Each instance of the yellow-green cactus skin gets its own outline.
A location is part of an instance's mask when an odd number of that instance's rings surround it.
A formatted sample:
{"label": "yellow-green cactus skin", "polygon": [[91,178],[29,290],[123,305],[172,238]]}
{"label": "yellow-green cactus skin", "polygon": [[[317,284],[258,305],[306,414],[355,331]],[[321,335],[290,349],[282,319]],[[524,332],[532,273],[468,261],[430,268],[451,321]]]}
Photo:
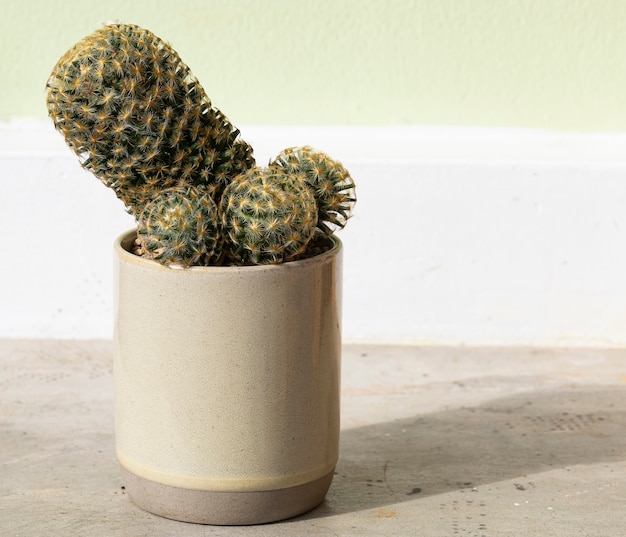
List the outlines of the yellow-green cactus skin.
{"label": "yellow-green cactus skin", "polygon": [[138,221],[137,237],[138,253],[143,257],[157,261],[165,265],[186,267],[191,266],[206,266],[218,264],[221,253],[222,239],[217,206],[208,193],[193,186],[163,190],[147,204]]}
{"label": "yellow-green cactus skin", "polygon": [[225,244],[230,258],[235,264],[270,264],[293,260],[303,253],[314,234],[317,221],[317,208],[312,191],[296,177],[277,167],[261,168],[257,167],[235,178],[225,190],[221,202],[222,228],[227,240]]}
{"label": "yellow-green cactus skin", "polygon": [[285,172],[299,177],[301,181],[307,184],[313,192],[318,206],[318,232],[326,236],[330,235],[337,229],[343,228],[350,217],[356,200],[355,186],[354,182],[346,168],[339,162],[332,159],[327,155],[308,146],[294,147],[283,150],[269,166],[280,166]]}

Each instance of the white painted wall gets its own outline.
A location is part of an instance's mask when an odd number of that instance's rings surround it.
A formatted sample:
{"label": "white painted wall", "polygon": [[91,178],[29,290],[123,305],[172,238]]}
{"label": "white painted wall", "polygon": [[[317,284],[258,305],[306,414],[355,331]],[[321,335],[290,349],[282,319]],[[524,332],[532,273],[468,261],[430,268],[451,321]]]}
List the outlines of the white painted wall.
{"label": "white painted wall", "polygon": [[[357,182],[358,202],[354,217],[340,235],[345,245],[344,336],[346,340],[476,345],[480,344],[622,346],[626,339],[626,134],[575,134],[522,130],[455,128],[242,127],[244,138],[255,146],[258,162],[263,163],[286,146],[311,144],[345,163]],[[15,122],[0,124],[0,225],[2,272],[0,283],[0,337],[39,338],[109,338],[112,330],[112,239],[134,224],[111,192],[81,168],[58,134],[45,122]]]}

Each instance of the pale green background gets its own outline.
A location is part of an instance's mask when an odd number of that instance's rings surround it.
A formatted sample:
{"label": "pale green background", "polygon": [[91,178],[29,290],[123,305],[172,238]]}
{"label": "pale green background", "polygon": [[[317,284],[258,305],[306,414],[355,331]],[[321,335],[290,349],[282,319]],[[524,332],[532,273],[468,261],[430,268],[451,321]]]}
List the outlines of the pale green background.
{"label": "pale green background", "polygon": [[19,118],[45,119],[44,86],[51,67],[69,46],[107,21],[131,22],[146,27],[172,44],[196,74],[214,102],[236,124],[449,125],[502,126],[591,131],[626,130],[626,0],[152,0],[16,0],[4,1],[0,24],[0,120]]}

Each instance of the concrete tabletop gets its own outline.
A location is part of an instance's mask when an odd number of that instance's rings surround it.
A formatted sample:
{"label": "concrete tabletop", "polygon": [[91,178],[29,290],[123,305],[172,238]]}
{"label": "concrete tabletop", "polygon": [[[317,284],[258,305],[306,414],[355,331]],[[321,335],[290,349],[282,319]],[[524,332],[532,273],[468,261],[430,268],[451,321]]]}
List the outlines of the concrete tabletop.
{"label": "concrete tabletop", "polygon": [[187,524],[157,517],[135,507],[126,496],[114,455],[112,345],[109,341],[0,341],[0,537],[113,536],[133,537],[206,536],[349,536],[506,537],[555,536],[626,537],[626,350],[613,349],[435,348],[420,347],[345,345],[343,359],[341,456],[326,502],[312,512],[291,520],[263,526],[221,527]]}

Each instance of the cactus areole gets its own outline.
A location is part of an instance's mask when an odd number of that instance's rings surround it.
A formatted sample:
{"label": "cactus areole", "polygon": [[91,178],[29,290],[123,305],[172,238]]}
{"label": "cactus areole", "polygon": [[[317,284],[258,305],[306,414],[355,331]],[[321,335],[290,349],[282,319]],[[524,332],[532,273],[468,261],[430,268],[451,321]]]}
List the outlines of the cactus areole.
{"label": "cactus areole", "polygon": [[47,82],[46,100],[49,116],[82,165],[113,191],[136,220],[138,232],[134,252],[169,266],[201,266],[275,264],[314,256],[330,242],[324,239],[346,224],[356,200],[354,182],[343,165],[309,146],[285,149],[265,167],[256,166],[252,147],[241,138],[239,130],[211,102],[203,88],[173,48],[148,30],[129,24],[109,24],[80,40],[57,61]]}

